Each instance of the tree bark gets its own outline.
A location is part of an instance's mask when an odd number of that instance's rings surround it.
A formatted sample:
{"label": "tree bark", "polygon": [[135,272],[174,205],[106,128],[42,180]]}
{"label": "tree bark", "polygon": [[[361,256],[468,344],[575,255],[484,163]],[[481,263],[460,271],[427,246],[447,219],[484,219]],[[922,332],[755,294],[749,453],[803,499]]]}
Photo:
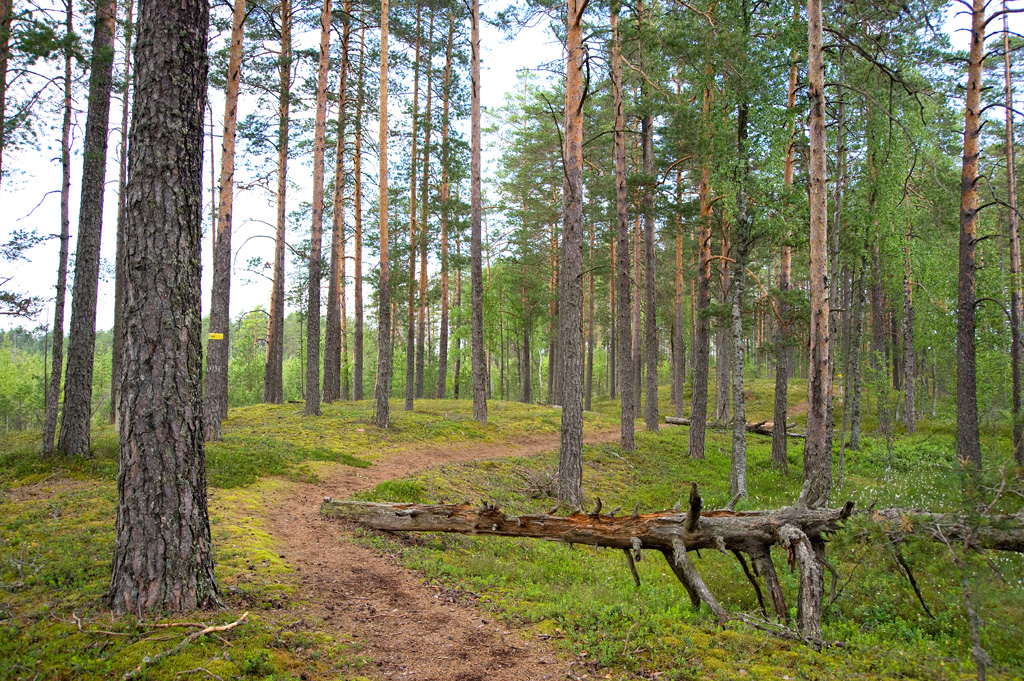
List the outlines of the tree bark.
{"label": "tree bark", "polygon": [[472,0],[471,12],[471,225],[471,341],[473,392],[473,414],[475,419],[483,425],[487,424],[487,389],[489,366],[485,355],[483,317],[482,237],[481,156],[480,47],[479,25],[480,19],[479,0]]}
{"label": "tree bark", "polygon": [[[645,278],[644,301],[644,316],[645,332],[644,349],[646,369],[644,418],[646,431],[657,432],[659,424],[658,393],[658,340],[656,316],[656,264],[657,260],[654,205],[653,114],[651,110],[649,87],[645,79],[641,81],[641,102],[644,109],[641,122],[642,167],[645,178],[643,203]],[[643,31],[645,22],[650,26],[652,9],[645,8],[643,0],[639,0],[636,9],[639,40],[639,68],[642,73],[646,73],[645,67]]]}
{"label": "tree bark", "polygon": [[[787,423],[788,413],[788,385],[791,361],[790,333],[787,329],[789,305],[785,299],[786,294],[791,288],[791,266],[792,258],[791,247],[785,242],[780,249],[780,263],[778,288],[780,292],[779,317],[776,325],[775,342],[775,361],[776,365],[773,416],[774,423]],[[795,173],[796,94],[799,70],[794,50],[790,68],[787,95],[787,108],[790,113],[790,138],[786,148],[784,167],[784,186],[792,189]],[[787,441],[784,429],[773,432],[771,457],[772,463],[785,474],[788,470]]]}
{"label": "tree bark", "polygon": [[113,60],[113,47],[116,12],[116,0],[97,0],[94,36],[90,66],[89,104],[86,123],[76,259],[62,419],[57,449],[65,455],[90,457],[90,422],[96,328],[95,323],[99,275],[102,220]]}
{"label": "tree bark", "polygon": [[[736,265],[731,294],[731,322],[733,421],[730,475],[730,495],[747,495],[746,475],[747,463],[746,422],[744,396],[743,309],[747,254],[750,243],[751,229],[748,208],[749,161],[747,139],[748,102],[744,99],[738,107],[737,124],[737,149],[740,165],[738,174],[736,206]],[[744,14],[745,34],[749,32],[749,20],[744,2]]]}
{"label": "tree bark", "polygon": [[[675,342],[673,348],[675,362],[672,378],[673,391],[675,396],[674,409],[674,416],[682,418],[684,411],[683,387],[685,380],[686,337],[684,329],[685,324],[683,298],[684,283],[683,258],[683,226],[681,216],[677,213],[676,217],[675,254],[676,275],[675,280]],[[677,169],[676,178],[676,205],[682,205],[682,171]]]}
{"label": "tree bark", "polygon": [[607,361],[607,367],[609,383],[608,388],[609,398],[614,400],[617,392],[616,357],[617,336],[616,331],[618,320],[616,312],[616,299],[615,282],[617,269],[616,250],[616,235],[613,231],[610,237],[609,260],[610,269],[608,278],[609,286],[609,343]]}
{"label": "tree bark", "polygon": [[415,393],[417,398],[424,398],[424,379],[426,355],[427,301],[427,258],[428,236],[428,197],[430,162],[430,146],[432,111],[432,61],[431,52],[433,48],[434,13],[431,8],[428,32],[426,73],[427,88],[425,118],[423,123],[424,135],[424,143],[422,159],[422,189],[420,199],[421,215],[419,233],[419,255],[420,259],[416,356],[416,378]]}
{"label": "tree bark", "polygon": [[[1010,291],[1011,357],[1012,389],[1013,447],[1014,458],[1019,466],[1024,465],[1024,416],[1022,412],[1022,366],[1024,362],[1024,344],[1022,340],[1022,324],[1024,320],[1024,296],[1022,292],[1022,276],[1019,217],[1017,213],[1017,202],[1013,121],[1013,101],[1008,22],[1005,0],[1003,4],[1003,34],[1006,119],[1005,132],[1007,179],[1008,228],[1009,235],[1011,284]],[[907,342],[908,349],[913,346]]]}
{"label": "tree bark", "polygon": [[415,346],[416,330],[415,306],[416,278],[417,229],[417,166],[418,120],[420,63],[420,39],[422,4],[418,1],[416,7],[415,38],[415,55],[413,63],[414,80],[412,106],[411,155],[410,167],[409,252],[409,278],[407,307],[406,354],[405,411],[414,410],[415,386],[415,367],[416,357]]}
{"label": "tree bark", "polygon": [[344,191],[346,182],[345,165],[345,143],[348,98],[347,85],[351,23],[352,0],[343,0],[343,21],[338,99],[339,97],[332,223],[331,253],[324,347],[323,401],[328,403],[349,395],[346,388],[343,395],[342,380],[344,361],[342,357],[342,347],[345,343],[344,333],[345,321],[345,228]]}
{"label": "tree bark", "polygon": [[324,0],[321,18],[320,47],[317,78],[313,168],[313,191],[311,235],[308,272],[306,367],[306,392],[304,413],[309,417],[321,414],[320,371],[320,347],[322,230],[324,203],[324,176],[326,129],[326,100],[332,4],[331,0]]}
{"label": "tree bark", "polygon": [[594,315],[595,311],[594,296],[595,292],[594,261],[594,232],[593,225],[589,231],[589,293],[587,303],[587,343],[585,400],[584,411],[590,411],[592,406],[595,329]]}
{"label": "tree bark", "polygon": [[986,0],[973,0],[971,45],[969,50],[961,191],[958,281],[957,330],[957,458],[981,468],[981,459],[976,382],[975,317],[975,286],[978,197],[977,192],[979,149],[981,126],[981,99],[986,10]]}
{"label": "tree bark", "polygon": [[[705,459],[705,433],[707,418],[708,384],[710,341],[709,319],[706,312],[710,304],[711,221],[710,184],[710,159],[704,158],[702,162],[701,179],[698,192],[700,205],[698,236],[698,247],[696,309],[693,315],[695,322],[693,349],[693,367],[691,411],[691,425],[688,443],[690,457],[697,459]],[[709,123],[711,99],[710,84],[705,84],[703,92],[703,117],[706,127]]]}
{"label": "tree bark", "polygon": [[[218,604],[208,516],[200,381],[201,367],[200,255],[202,199],[203,119],[207,90],[208,3],[197,0],[183,0],[174,3],[142,2],[140,8],[135,74],[135,103],[129,150],[131,172],[128,182],[128,225],[125,252],[124,364],[120,380],[121,422],[116,533],[109,601],[115,613],[151,614],[188,611]],[[175,74],[175,87],[167,87],[168,74]]]}
{"label": "tree bark", "polygon": [[634,433],[636,410],[634,384],[631,311],[632,281],[630,272],[627,182],[621,44],[619,28],[619,16],[620,0],[611,0],[610,20],[612,33],[612,64],[611,68],[614,116],[614,153],[616,196],[616,272],[617,318],[614,322],[617,326],[617,363],[616,372],[620,388],[621,410],[620,446],[627,451],[633,451],[635,447]]}
{"label": "tree bark", "polygon": [[[6,130],[7,121],[6,116],[6,97],[8,64],[10,49],[11,27],[13,16],[13,0],[0,0],[0,130]],[[0,139],[0,182],[2,182],[3,172],[3,152],[5,140]]]}
{"label": "tree bark", "polygon": [[804,488],[800,499],[809,506],[828,504],[832,483],[832,446],[827,425],[827,413],[832,384],[828,361],[830,340],[829,279],[827,268],[827,210],[824,75],[821,0],[808,0],[808,92],[810,103],[810,148],[809,171],[810,195],[810,308],[811,312],[807,426],[804,454]]}
{"label": "tree bark", "polygon": [[449,251],[448,234],[450,206],[449,206],[450,116],[452,60],[455,20],[453,11],[449,10],[448,17],[449,26],[446,47],[446,56],[443,89],[442,120],[441,177],[440,197],[441,249],[441,304],[439,334],[438,380],[436,397],[440,399],[446,398],[448,361],[449,323]]}
{"label": "tree bark", "polygon": [[560,286],[559,327],[560,379],[563,394],[560,453],[558,468],[558,497],[573,507],[582,503],[583,391],[582,323],[583,305],[582,277],[583,181],[583,45],[582,22],[585,3],[580,0],[569,0],[566,15],[567,41],[565,118],[564,124],[565,136],[563,154],[564,171],[563,194],[563,229]]}
{"label": "tree bark", "polygon": [[118,391],[122,360],[124,279],[124,245],[126,218],[127,144],[130,108],[128,104],[131,86],[132,40],[134,32],[134,0],[128,0],[124,31],[123,79],[121,84],[122,102],[122,111],[120,132],[121,146],[119,157],[118,203],[116,234],[114,316],[111,368],[111,381],[110,422],[119,430],[119,418],[117,412],[119,400]]}
{"label": "tree bark", "polygon": [[[889,404],[889,379],[886,361],[886,329],[882,285],[882,273],[877,218],[874,225],[875,241],[872,258],[872,280],[870,290],[871,322],[870,365],[875,387],[877,406],[878,434],[884,438],[890,437],[892,431]],[[872,193],[871,203],[873,215],[876,202],[875,198],[876,188]]]}
{"label": "tree bark", "polygon": [[364,91],[364,70],[365,36],[366,29],[365,24],[360,27],[360,40],[354,147],[353,160],[354,266],[354,318],[353,341],[353,399],[358,401],[363,399],[364,318],[363,307],[362,242],[362,134]]}
{"label": "tree bark", "polygon": [[907,227],[904,253],[905,263],[903,321],[904,351],[904,423],[908,434],[913,434],[916,429],[916,417],[915,394],[916,370],[913,321],[914,317],[912,287],[912,268],[910,247],[912,234],[909,210],[910,197],[906,196]]}
{"label": "tree bark", "polygon": [[[730,414],[730,380],[731,348],[730,321],[727,317],[716,320],[716,364],[715,368],[716,380],[716,420],[723,423],[728,423]],[[730,226],[723,220],[720,268],[721,274],[721,294],[720,303],[724,306],[728,306],[731,299],[731,277],[730,254],[732,250]]]}
{"label": "tree bark", "polygon": [[389,428],[390,403],[389,405],[393,365],[393,347],[389,271],[387,144],[388,136],[387,102],[388,90],[387,84],[388,72],[388,24],[389,0],[381,0],[381,47],[379,125],[379,220],[380,280],[378,318],[378,356],[375,395],[376,404],[375,421],[378,428]]}
{"label": "tree bark", "polygon": [[[71,162],[70,153],[72,117],[72,66],[73,54],[67,47],[64,52],[64,89],[61,146],[61,167],[62,173],[60,251],[55,292],[55,304],[52,343],[51,371],[47,387],[43,433],[42,456],[47,457],[53,454],[55,435],[59,406],[60,390],[63,366],[64,312],[67,285],[67,275],[69,251]],[[73,14],[73,3],[68,0],[66,6],[66,36],[74,35]],[[122,126],[122,155],[124,151],[125,130]],[[123,183],[118,198],[123,202]],[[131,3],[129,3],[129,16],[128,25],[130,26]],[[129,110],[125,99],[124,110]],[[126,55],[131,51],[126,47]],[[6,69],[2,74],[6,78]],[[131,42],[126,39],[126,46]]]}
{"label": "tree bark", "polygon": [[268,328],[268,342],[265,364],[263,402],[281,404],[283,400],[284,319],[285,287],[285,256],[287,217],[286,205],[288,156],[292,49],[291,40],[291,0],[281,0],[281,43],[279,61],[278,142],[277,213],[272,290]]}
{"label": "tree bark", "polygon": [[225,82],[225,103],[218,205],[215,232],[209,332],[208,336],[204,402],[205,441],[221,440],[221,422],[228,414],[228,365],[230,353],[230,317],[229,308],[231,271],[235,141],[238,109],[238,99],[245,15],[245,0],[235,0],[229,50],[229,62]]}

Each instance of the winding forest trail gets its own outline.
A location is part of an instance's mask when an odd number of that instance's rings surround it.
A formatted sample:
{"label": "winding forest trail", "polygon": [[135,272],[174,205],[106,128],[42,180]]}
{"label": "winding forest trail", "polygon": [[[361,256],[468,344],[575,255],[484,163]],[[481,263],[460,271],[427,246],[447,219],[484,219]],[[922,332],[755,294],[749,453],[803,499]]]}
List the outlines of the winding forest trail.
{"label": "winding forest trail", "polygon": [[[447,463],[503,457],[526,456],[554,450],[560,445],[558,434],[492,443],[467,443],[438,447],[429,445],[386,455],[367,468],[339,467],[322,483],[293,485],[267,509],[268,528],[278,543],[278,552],[299,572],[301,595],[308,601],[304,609],[330,627],[353,637],[360,656],[373,662],[360,672],[374,679],[415,679],[419,681],[525,681],[572,678],[569,659],[541,641],[523,636],[513,627],[503,626],[488,613],[442,589],[423,583],[415,572],[400,567],[394,560],[341,538],[348,531],[337,523],[320,517],[319,508],[324,496],[344,499],[384,481]],[[618,430],[604,430],[585,433],[585,444],[618,441]]]}

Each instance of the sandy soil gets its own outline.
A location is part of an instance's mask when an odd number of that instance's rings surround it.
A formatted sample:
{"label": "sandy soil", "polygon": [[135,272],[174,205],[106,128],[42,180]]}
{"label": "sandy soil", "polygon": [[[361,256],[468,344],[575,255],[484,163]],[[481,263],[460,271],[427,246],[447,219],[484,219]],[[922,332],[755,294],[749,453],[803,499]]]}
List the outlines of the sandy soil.
{"label": "sandy soil", "polygon": [[[558,449],[558,434],[507,442],[419,448],[385,457],[366,469],[340,467],[320,484],[295,485],[267,508],[269,528],[279,543],[280,553],[300,574],[302,594],[308,599],[310,614],[354,638],[360,646],[359,654],[373,661],[362,673],[374,679],[415,679],[419,681],[525,681],[576,678],[585,672],[573,673],[572,662],[549,645],[494,620],[493,616],[453,594],[422,582],[416,573],[402,568],[388,557],[343,540],[348,528],[318,515],[322,497],[346,498],[356,491],[366,490],[383,481],[447,463],[512,456],[524,456]],[[617,430],[587,433],[587,444],[618,440]]]}

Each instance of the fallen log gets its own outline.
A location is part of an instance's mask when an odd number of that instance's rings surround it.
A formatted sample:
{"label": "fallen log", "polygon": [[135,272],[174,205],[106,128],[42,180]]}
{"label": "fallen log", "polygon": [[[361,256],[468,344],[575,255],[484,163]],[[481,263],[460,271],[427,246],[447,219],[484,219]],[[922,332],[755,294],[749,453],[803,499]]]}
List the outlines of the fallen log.
{"label": "fallen log", "polygon": [[[773,435],[773,427],[766,426],[767,421],[762,421],[758,423],[750,423],[746,424],[746,431],[752,433],[769,436]],[[664,421],[668,424],[672,425],[691,426],[690,419],[666,416]],[[720,430],[731,430],[731,424],[724,424],[712,422],[708,422],[707,427]],[[787,429],[787,436],[795,438],[806,439],[805,433],[791,432]]]}
{"label": "fallen log", "polygon": [[[670,510],[641,514],[636,507],[631,515],[600,514],[600,500],[591,514],[578,509],[565,516],[546,514],[507,515],[495,504],[438,505],[324,500],[321,514],[383,531],[420,531],[531,538],[620,549],[628,554],[634,580],[639,581],[632,558],[645,548],[662,552],[670,568],[686,588],[695,609],[705,602],[722,624],[732,618],[717,601],[686,554],[701,549],[735,553],[764,605],[760,588],[746,567],[742,552],[750,556],[758,576],[764,581],[774,615],[782,622],[788,621],[785,599],[771,559],[771,547],[778,545],[788,550],[791,566],[799,567],[801,579],[798,619],[799,633],[789,632],[816,648],[820,647],[825,542],[831,534],[839,532],[855,512],[852,500],[840,508],[809,508],[800,504],[774,510],[755,511],[703,510],[696,484],[692,484],[687,511]],[[939,514],[903,509],[868,509],[855,515],[879,524],[884,533],[898,542],[913,534],[948,543],[954,541],[968,548],[1024,552],[1024,516],[982,516],[969,519],[953,514]]]}

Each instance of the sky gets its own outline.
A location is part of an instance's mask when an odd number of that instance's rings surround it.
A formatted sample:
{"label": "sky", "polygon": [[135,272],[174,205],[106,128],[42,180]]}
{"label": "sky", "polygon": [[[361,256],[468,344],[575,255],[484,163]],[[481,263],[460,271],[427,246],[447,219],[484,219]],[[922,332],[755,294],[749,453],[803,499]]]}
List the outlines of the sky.
{"label": "sky", "polygon": [[[41,131],[42,149],[4,155],[3,164],[14,171],[14,177],[5,177],[0,193],[0,237],[5,243],[14,230],[35,229],[41,234],[60,234],[60,199],[59,124],[51,131]],[[249,258],[259,256],[272,261],[276,204],[274,198],[260,188],[236,193],[232,240],[234,267],[230,311],[232,319],[260,305],[269,309],[271,282],[241,272]],[[513,41],[506,40],[500,31],[484,22],[481,28],[481,102],[485,110],[499,108],[517,81],[518,70],[561,58],[562,48],[545,24],[524,29]],[[96,327],[101,330],[113,327],[115,233],[120,135],[121,102],[116,95],[111,107],[101,261]],[[55,239],[31,249],[28,262],[3,263],[0,279],[13,276],[7,287],[25,294],[42,296],[48,300],[44,313],[29,321],[0,317],[0,328],[48,326],[53,324],[53,300],[60,241]],[[211,159],[215,175],[219,172],[223,96],[211,92],[216,158],[212,160],[207,136],[203,175],[205,220],[202,259],[202,296],[203,316],[209,313],[212,251],[209,231]],[[81,91],[75,99],[79,111],[74,132],[75,151],[72,158],[71,249],[73,259],[78,221],[78,189],[80,185],[85,113],[85,94]],[[308,158],[290,163],[288,206],[311,200],[312,190]],[[485,132],[483,138],[485,174],[492,172],[496,155]],[[318,43],[318,33],[310,32],[295,35],[296,46],[311,47]],[[73,264],[69,268],[65,330],[69,329]],[[365,133],[368,140],[377,139],[375,123]],[[328,153],[327,172],[333,172],[333,153]],[[325,229],[325,254],[329,252],[329,225]],[[247,114],[244,95],[240,104],[240,116]],[[364,271],[371,271],[376,263],[364,261]],[[466,140],[469,136],[468,119],[462,126]],[[376,196],[376,187],[367,187],[366,195]],[[391,49],[405,49],[391,40]],[[490,8],[485,1],[482,8],[486,16]],[[351,301],[353,287],[349,282],[348,295]],[[87,27],[78,25],[76,30],[89,32]]]}
{"label": "sky", "polygon": [[[42,149],[4,155],[4,166],[14,170],[14,177],[5,178],[0,194],[0,236],[5,242],[14,229],[37,229],[40,234],[59,233],[59,126],[51,131],[41,131]],[[231,318],[261,305],[269,308],[270,282],[240,272],[250,257],[261,256],[268,261],[272,258],[275,211],[274,197],[259,189],[236,194],[232,242],[235,268],[231,291]],[[505,40],[501,32],[486,23],[481,27],[482,59],[481,98],[485,109],[498,109],[517,82],[517,71],[562,58],[562,49],[545,22],[522,30],[513,41]],[[121,137],[119,129],[121,103],[115,99],[111,106],[109,149],[97,321],[97,329],[110,329],[113,324],[113,273],[117,180]],[[22,293],[42,296],[50,301],[38,319],[26,321],[0,317],[0,328],[45,326],[53,323],[52,301],[60,243],[54,239],[29,251],[30,262],[4,263],[0,278],[14,277],[7,286]],[[85,101],[84,93],[79,92],[77,102],[79,110],[75,131],[75,154],[72,161],[71,247],[73,254],[78,216],[78,200]],[[214,92],[211,101],[215,139],[216,158],[211,157],[208,137],[203,178],[206,217],[210,210],[211,161],[216,175],[219,164],[219,141],[224,99]],[[308,159],[290,164],[289,179],[297,185],[289,190],[289,206],[312,197]],[[209,306],[212,263],[209,231],[203,239],[202,305],[205,316]],[[957,48],[966,49],[969,35],[961,29],[969,25],[969,17],[951,12],[945,27]],[[493,172],[498,150],[490,147],[485,125],[484,146],[485,177]],[[296,36],[296,41],[312,47],[319,38],[314,31]],[[65,328],[70,324],[70,291],[73,272],[73,260],[69,274],[69,289]],[[1011,30],[1023,29],[1021,15],[1011,18]],[[484,3],[484,14],[498,10],[499,2]],[[376,128],[366,131],[367,139],[376,139]],[[364,272],[372,270],[376,263],[364,261]],[[240,114],[245,116],[247,101],[243,96]],[[460,124],[468,140],[468,120]],[[376,188],[368,188],[368,195],[375,196]],[[349,283],[348,296],[351,301],[352,287]]]}

